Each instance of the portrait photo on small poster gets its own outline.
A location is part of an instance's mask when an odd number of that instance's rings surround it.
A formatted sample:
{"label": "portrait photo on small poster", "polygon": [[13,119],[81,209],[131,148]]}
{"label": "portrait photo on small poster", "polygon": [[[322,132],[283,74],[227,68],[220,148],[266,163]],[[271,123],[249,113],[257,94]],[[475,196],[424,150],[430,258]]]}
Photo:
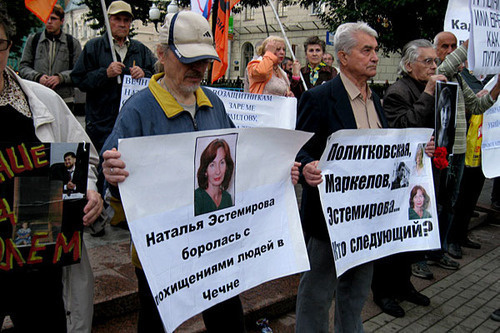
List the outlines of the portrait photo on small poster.
{"label": "portrait photo on small poster", "polygon": [[458,99],[458,84],[454,82],[445,82],[440,81],[436,82],[435,103],[435,141],[437,147],[446,147],[448,152],[451,153],[454,142],[456,122],[456,114]]}

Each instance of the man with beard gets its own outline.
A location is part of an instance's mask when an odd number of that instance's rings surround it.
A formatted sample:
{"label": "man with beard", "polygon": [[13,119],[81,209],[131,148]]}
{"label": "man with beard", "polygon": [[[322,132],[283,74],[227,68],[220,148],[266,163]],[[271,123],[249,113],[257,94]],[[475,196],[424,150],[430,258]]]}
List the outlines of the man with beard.
{"label": "man with beard", "polygon": [[[148,87],[132,96],[123,106],[111,135],[107,139],[103,149],[103,171],[113,196],[119,198],[117,183],[124,181],[128,174],[117,150],[118,139],[123,138],[198,131],[226,128],[233,128],[234,125],[226,113],[222,102],[210,89],[199,87],[209,63],[219,59],[214,48],[211,30],[205,18],[195,12],[183,11],[173,15],[167,15],[164,26],[160,30],[160,43],[156,49],[163,72],[153,76]],[[237,295],[202,312],[207,332],[245,332],[242,305]],[[132,261],[136,268],[140,303],[138,332],[163,332],[163,325],[139,259],[134,247],[132,255]]]}

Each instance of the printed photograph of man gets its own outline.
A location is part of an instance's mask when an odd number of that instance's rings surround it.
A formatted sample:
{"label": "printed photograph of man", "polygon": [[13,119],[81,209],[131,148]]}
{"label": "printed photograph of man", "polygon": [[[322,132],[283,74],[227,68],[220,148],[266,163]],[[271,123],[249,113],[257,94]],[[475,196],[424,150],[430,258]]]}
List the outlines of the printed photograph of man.
{"label": "printed photograph of man", "polygon": [[[73,144],[75,149],[71,148],[68,144],[61,147],[54,148],[54,144],[52,150],[58,149],[60,151],[53,151],[51,158],[51,173],[50,180],[58,180],[62,181],[63,187],[63,200],[75,199],[79,199],[83,198],[85,193],[86,193],[87,177],[86,169],[88,166],[77,158],[79,151],[75,152],[77,144]],[[60,162],[62,152],[65,151],[63,158],[63,162]],[[77,150],[81,150],[79,146]]]}
{"label": "printed photograph of man", "polygon": [[437,147],[446,147],[448,152],[451,152],[454,143],[455,131],[456,100],[457,93],[455,85],[445,85],[445,83],[440,82],[437,84],[438,88],[436,111],[435,123]]}
{"label": "printed photograph of man", "polygon": [[[233,198],[228,190],[230,186],[233,175],[234,167],[234,163],[229,145],[223,138],[216,138],[211,141],[202,152],[200,157],[196,175],[197,183],[197,187],[194,193],[195,216],[222,209],[230,207],[234,205]],[[197,149],[204,146],[197,141]],[[231,192],[234,192],[234,184]]]}
{"label": "printed photograph of man", "polygon": [[426,190],[421,185],[417,185],[412,188],[410,195],[409,204],[409,214],[408,219],[413,220],[426,218],[430,218],[432,217],[430,213],[427,209],[429,208],[430,198],[426,192]]}
{"label": "printed photograph of man", "polygon": [[408,187],[409,183],[409,180],[410,170],[406,165],[404,162],[396,162],[395,164],[395,168],[393,172],[393,180],[391,184],[391,190],[400,189],[398,188]]}

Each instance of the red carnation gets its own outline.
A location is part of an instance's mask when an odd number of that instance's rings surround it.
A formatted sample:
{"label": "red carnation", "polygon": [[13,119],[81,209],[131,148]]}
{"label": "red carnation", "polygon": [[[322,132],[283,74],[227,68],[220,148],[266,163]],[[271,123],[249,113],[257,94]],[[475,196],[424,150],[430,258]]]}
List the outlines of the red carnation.
{"label": "red carnation", "polygon": [[442,157],[440,158],[434,158],[434,165],[437,169],[441,170],[447,168],[449,164],[448,165],[448,160],[446,158],[442,158]]}
{"label": "red carnation", "polygon": [[446,159],[448,154],[446,147],[436,147],[434,154],[434,157],[435,159],[444,158]]}

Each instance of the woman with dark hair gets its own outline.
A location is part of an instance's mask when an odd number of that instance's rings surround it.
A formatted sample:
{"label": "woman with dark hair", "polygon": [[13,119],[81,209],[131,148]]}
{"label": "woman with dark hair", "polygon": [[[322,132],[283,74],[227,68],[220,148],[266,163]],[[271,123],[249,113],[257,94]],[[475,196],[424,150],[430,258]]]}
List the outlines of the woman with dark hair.
{"label": "woman with dark hair", "polygon": [[199,168],[197,172],[197,178],[199,187],[195,190],[195,215],[198,215],[229,207],[233,205],[231,195],[226,191],[231,180],[234,167],[234,163],[231,157],[229,146],[225,140],[221,139],[215,139],[207,146],[201,155]]}
{"label": "woman with dark hair", "polygon": [[419,185],[415,185],[412,190],[409,201],[410,206],[409,211],[409,218],[410,220],[426,218],[432,218],[431,214],[426,210],[428,207],[430,201],[430,197],[427,194],[425,189]]}

